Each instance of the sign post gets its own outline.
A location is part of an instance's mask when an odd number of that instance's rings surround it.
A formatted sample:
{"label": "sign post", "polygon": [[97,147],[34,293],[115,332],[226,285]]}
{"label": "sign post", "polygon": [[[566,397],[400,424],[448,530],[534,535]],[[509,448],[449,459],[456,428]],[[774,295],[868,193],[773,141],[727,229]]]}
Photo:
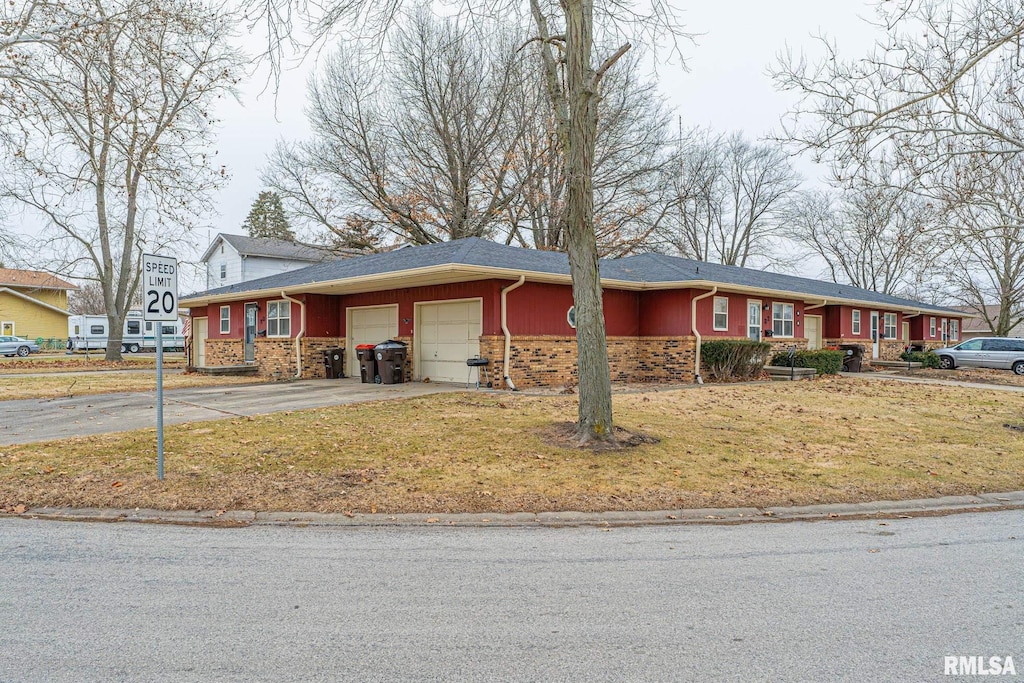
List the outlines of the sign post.
{"label": "sign post", "polygon": [[155,327],[156,359],[157,456],[157,478],[162,481],[164,477],[163,391],[163,355],[162,322],[175,322],[178,318],[178,275],[177,260],[172,257],[143,254],[142,261],[142,275],[144,318],[145,322],[153,322]]}

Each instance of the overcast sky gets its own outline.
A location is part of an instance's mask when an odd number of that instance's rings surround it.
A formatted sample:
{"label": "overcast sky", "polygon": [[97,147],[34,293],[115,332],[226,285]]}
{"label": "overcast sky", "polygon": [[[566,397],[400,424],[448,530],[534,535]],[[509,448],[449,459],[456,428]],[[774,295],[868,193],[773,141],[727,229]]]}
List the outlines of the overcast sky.
{"label": "overcast sky", "polygon": [[[865,53],[874,37],[873,30],[858,17],[871,17],[870,7],[859,0],[782,0],[710,1],[675,0],[688,31],[698,34],[696,46],[684,45],[690,72],[671,66],[659,66],[658,73],[661,90],[687,126],[709,126],[722,131],[742,130],[752,137],[759,137],[777,128],[780,117],[792,102],[791,96],[776,92],[765,70],[787,44],[794,50],[806,49],[818,53],[812,36],[824,33],[837,39],[843,53],[854,57]],[[243,233],[241,225],[262,186],[258,175],[277,139],[302,139],[308,131],[303,113],[307,68],[284,73],[277,102],[270,91],[259,95],[265,84],[265,73],[244,86],[240,103],[227,103],[219,110],[222,125],[217,147],[219,160],[228,168],[232,179],[219,195],[220,216],[211,218],[212,236],[218,232]],[[803,161],[797,165],[806,174],[815,171],[811,165]],[[197,240],[204,249],[207,237],[203,235]]]}

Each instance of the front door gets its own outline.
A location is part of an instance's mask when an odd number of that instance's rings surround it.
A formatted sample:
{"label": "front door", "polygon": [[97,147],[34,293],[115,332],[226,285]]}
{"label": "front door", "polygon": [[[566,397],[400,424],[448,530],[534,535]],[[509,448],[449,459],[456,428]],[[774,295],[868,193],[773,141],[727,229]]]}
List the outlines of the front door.
{"label": "front door", "polygon": [[0,336],[15,336],[15,326],[14,322],[9,321],[5,321],[0,324]]}
{"label": "front door", "polygon": [[902,324],[902,340],[904,344],[909,345],[910,341],[910,323],[905,320]]}
{"label": "front door", "polygon": [[809,350],[818,350],[822,348],[821,325],[821,316],[806,315],[805,318],[805,335],[807,339]]}
{"label": "front door", "polygon": [[195,318],[193,322],[193,351],[195,360],[194,363],[196,367],[206,367],[206,356],[205,345],[208,335],[208,318]]}
{"label": "front door", "polygon": [[878,359],[880,346],[879,340],[880,336],[879,323],[879,312],[871,312],[870,323],[870,330],[872,342],[872,359]]}
{"label": "front door", "polygon": [[246,363],[253,363],[255,360],[255,340],[257,332],[257,323],[258,305],[255,303],[246,303],[244,310],[244,359]]}
{"label": "front door", "polygon": [[748,338],[756,342],[761,342],[761,301],[757,300],[748,300]]}

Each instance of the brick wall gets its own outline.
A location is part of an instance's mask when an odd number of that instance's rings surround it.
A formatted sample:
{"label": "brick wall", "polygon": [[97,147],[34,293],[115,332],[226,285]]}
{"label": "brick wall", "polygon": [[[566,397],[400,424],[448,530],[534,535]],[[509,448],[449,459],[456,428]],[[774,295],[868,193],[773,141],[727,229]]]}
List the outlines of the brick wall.
{"label": "brick wall", "polygon": [[[879,341],[879,360],[898,360],[908,343],[902,340],[896,339],[884,339]],[[870,340],[854,339],[830,338],[822,341],[826,345],[834,346],[846,344],[858,344],[865,349],[864,364],[870,364],[872,357],[872,343]],[[925,343],[923,342],[909,342],[912,343]]]}
{"label": "brick wall", "polygon": [[[694,337],[609,337],[607,341],[612,382],[693,382],[694,348]],[[576,346],[576,337],[544,336],[512,337],[511,346],[511,377],[517,388],[572,386],[578,381]],[[481,356],[490,359],[489,371],[495,387],[503,387],[504,370],[503,366],[504,338],[500,336],[481,336]]]}
{"label": "brick wall", "polygon": [[[808,346],[808,342],[806,338],[789,338],[783,339],[767,338],[762,340],[770,344],[769,361],[772,355],[781,352],[787,352],[795,346],[797,350],[806,350]],[[823,345],[829,343],[823,339]]]}
{"label": "brick wall", "polygon": [[[326,372],[323,360],[323,352],[328,349],[339,348],[345,349],[345,339],[329,337],[305,337],[301,340],[302,348],[303,379],[326,378]],[[345,376],[353,376],[353,369],[348,367],[347,360],[343,352],[344,372]],[[291,354],[292,362],[291,369],[294,370],[294,346]],[[354,372],[358,375],[358,366]]]}
{"label": "brick wall", "polygon": [[223,366],[240,365],[244,364],[244,347],[241,339],[207,339],[205,343],[205,349],[206,357],[205,361],[207,366]]}
{"label": "brick wall", "polygon": [[[255,358],[259,376],[271,379],[294,379],[296,369],[295,342],[294,338],[270,338],[262,337],[255,340]],[[328,337],[318,338],[302,338],[302,379],[326,378],[323,362],[323,349],[344,347],[346,341],[342,338]],[[345,368],[346,375],[350,374],[348,368]]]}

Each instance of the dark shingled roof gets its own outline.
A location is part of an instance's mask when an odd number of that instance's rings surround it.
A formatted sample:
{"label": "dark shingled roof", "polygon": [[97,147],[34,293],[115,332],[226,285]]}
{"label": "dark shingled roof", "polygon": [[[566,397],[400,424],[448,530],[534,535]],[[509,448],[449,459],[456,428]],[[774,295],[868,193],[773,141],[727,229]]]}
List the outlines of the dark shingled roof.
{"label": "dark shingled roof", "polygon": [[[278,258],[314,262],[319,262],[332,257],[331,252],[314,246],[286,240],[267,238],[257,238],[241,235],[223,233],[217,236],[229,244],[242,255],[273,258]],[[203,260],[207,259],[208,253],[203,255]]]}
{"label": "dark shingled roof", "polygon": [[[276,289],[446,265],[459,265],[509,269],[514,271],[566,275],[570,272],[567,256],[563,253],[508,246],[476,237],[448,242],[404,248],[384,253],[324,262],[292,271],[190,295],[186,299],[270,289]],[[704,281],[726,287],[730,285],[781,292],[824,299],[842,299],[947,313],[960,313],[954,309],[938,307],[851,286],[753,269],[729,266],[658,254],[643,254],[617,259],[603,259],[600,263],[601,279],[651,284],[658,283]]]}

